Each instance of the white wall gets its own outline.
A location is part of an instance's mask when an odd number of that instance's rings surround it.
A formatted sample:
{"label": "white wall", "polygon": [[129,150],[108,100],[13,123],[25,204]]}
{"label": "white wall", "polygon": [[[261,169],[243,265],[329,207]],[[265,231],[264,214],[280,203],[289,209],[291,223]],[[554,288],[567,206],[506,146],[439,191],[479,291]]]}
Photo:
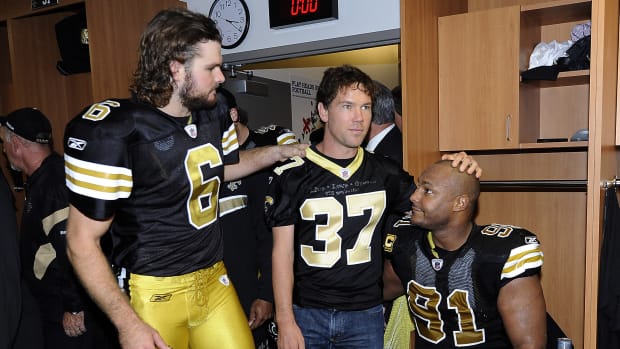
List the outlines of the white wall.
{"label": "white wall", "polygon": [[[339,18],[335,20],[282,29],[270,29],[269,22],[268,0],[245,0],[250,11],[250,30],[244,41],[237,47],[233,49],[223,49],[223,55],[242,52],[323,40],[372,33],[400,28],[400,5],[399,0],[339,0],[338,9]],[[189,9],[207,14],[214,0],[187,0],[187,5]]]}
{"label": "white wall", "polygon": [[[311,68],[299,68],[277,69],[267,69],[255,70],[253,71],[254,75],[279,81],[290,82],[292,76],[302,76],[312,80],[319,81],[321,80],[324,70],[329,67],[313,67]],[[400,80],[398,66],[397,64],[372,64],[368,65],[355,65],[366,73],[372,78],[379,81],[388,87],[392,88],[400,84]]]}

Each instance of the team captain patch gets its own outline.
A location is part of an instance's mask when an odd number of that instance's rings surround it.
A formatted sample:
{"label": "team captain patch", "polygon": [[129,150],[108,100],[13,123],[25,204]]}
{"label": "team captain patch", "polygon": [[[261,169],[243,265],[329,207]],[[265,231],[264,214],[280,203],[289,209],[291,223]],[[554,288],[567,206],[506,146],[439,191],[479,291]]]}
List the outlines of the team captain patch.
{"label": "team captain patch", "polygon": [[391,253],[393,249],[393,245],[397,237],[396,235],[392,234],[387,234],[384,243],[384,251],[387,252]]}

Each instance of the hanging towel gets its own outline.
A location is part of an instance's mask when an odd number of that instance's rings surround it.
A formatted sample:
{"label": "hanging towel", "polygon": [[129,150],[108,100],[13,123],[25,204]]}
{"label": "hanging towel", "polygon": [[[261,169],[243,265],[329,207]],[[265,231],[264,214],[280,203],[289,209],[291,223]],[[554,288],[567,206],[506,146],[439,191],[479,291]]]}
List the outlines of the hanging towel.
{"label": "hanging towel", "polygon": [[603,240],[600,257],[599,289],[598,312],[598,322],[597,349],[616,349],[620,348],[620,277],[617,276],[620,269],[620,242],[620,206],[619,208],[615,187],[606,189],[605,198],[603,235]]}

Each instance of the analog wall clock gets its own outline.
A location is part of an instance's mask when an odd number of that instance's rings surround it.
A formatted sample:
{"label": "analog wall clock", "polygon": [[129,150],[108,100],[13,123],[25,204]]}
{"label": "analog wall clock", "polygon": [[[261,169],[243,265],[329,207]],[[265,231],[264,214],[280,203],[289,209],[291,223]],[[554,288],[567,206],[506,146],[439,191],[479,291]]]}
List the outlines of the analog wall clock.
{"label": "analog wall clock", "polygon": [[244,0],[215,0],[210,9],[209,16],[216,24],[222,36],[222,47],[228,49],[236,47],[244,40],[249,30],[250,22],[250,14],[247,5]]}

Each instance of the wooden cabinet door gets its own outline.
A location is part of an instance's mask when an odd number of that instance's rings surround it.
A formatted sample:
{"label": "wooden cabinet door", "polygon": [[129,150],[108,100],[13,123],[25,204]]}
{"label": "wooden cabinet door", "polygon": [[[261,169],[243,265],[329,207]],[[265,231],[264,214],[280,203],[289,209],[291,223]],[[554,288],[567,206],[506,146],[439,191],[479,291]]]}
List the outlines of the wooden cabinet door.
{"label": "wooden cabinet door", "polygon": [[439,148],[443,151],[519,148],[519,54],[520,6],[508,7],[440,17],[438,23],[439,59]]}

